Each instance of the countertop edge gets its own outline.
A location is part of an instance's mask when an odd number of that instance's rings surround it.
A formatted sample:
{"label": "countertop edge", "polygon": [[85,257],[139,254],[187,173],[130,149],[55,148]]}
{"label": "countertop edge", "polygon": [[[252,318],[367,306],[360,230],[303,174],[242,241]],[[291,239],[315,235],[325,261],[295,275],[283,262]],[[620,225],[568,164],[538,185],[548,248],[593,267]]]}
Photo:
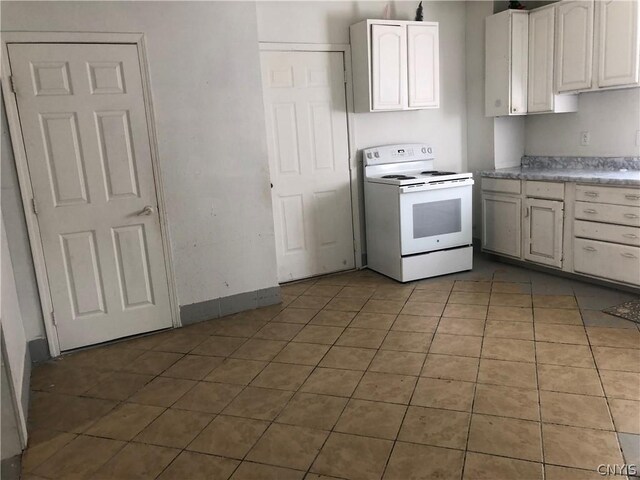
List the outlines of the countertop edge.
{"label": "countertop edge", "polygon": [[560,181],[568,183],[582,183],[599,184],[633,186],[640,186],[640,177],[636,178],[613,178],[609,175],[616,174],[620,175],[633,174],[637,176],[639,172],[632,171],[628,172],[601,172],[597,171],[587,176],[575,175],[567,175],[557,171],[551,170],[543,172],[527,172],[516,167],[509,169],[485,170],[478,173],[479,177],[530,180],[553,181]]}

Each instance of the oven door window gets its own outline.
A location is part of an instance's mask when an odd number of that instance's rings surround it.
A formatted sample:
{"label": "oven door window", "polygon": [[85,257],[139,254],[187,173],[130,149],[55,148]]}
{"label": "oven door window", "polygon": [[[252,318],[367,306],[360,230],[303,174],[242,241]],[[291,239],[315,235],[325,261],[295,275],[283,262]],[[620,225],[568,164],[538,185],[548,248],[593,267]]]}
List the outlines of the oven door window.
{"label": "oven door window", "polygon": [[413,238],[417,239],[437,236],[460,232],[462,228],[461,201],[459,198],[413,204]]}

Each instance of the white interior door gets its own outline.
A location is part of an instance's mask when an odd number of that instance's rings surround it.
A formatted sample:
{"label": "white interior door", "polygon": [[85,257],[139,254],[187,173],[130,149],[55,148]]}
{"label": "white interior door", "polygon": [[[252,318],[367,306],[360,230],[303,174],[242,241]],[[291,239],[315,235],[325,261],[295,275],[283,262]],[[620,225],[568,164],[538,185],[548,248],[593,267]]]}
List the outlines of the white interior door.
{"label": "white interior door", "polygon": [[62,351],[130,335],[170,327],[172,323],[164,258],[137,45],[59,44],[9,44],[9,54],[30,175],[32,184],[58,336]]}
{"label": "white interior door", "polygon": [[346,109],[343,56],[342,52],[287,52],[265,51],[261,55],[270,168],[278,266],[278,280],[282,282],[354,268],[354,251]]}

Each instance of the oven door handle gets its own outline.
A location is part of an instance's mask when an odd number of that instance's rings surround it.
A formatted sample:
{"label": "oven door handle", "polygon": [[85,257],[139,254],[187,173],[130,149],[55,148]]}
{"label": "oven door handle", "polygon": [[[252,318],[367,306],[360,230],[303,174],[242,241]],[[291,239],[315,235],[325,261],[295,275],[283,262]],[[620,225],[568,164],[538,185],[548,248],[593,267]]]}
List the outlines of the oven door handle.
{"label": "oven door handle", "polygon": [[404,186],[400,187],[400,193],[410,193],[435,190],[446,188],[454,188],[459,187],[470,186],[474,185],[474,179],[466,179],[459,182],[448,182],[440,184],[427,184],[412,186]]}

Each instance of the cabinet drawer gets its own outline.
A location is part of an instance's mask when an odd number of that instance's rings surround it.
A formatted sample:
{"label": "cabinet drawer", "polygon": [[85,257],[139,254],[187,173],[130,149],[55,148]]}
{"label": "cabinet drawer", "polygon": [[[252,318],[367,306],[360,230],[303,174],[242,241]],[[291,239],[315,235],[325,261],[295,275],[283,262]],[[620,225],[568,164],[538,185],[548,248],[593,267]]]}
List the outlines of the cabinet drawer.
{"label": "cabinet drawer", "polygon": [[636,285],[640,285],[640,248],[614,244],[584,239],[574,238],[574,271],[577,272]]}
{"label": "cabinet drawer", "polygon": [[525,192],[526,196],[530,197],[550,199],[560,200],[564,200],[564,183],[537,181],[525,181]]}
{"label": "cabinet drawer", "polygon": [[636,246],[640,246],[640,228],[627,226],[614,225],[603,223],[589,222],[580,220],[576,220],[574,224],[574,236],[579,237]]}
{"label": "cabinet drawer", "polygon": [[521,194],[521,181],[513,179],[501,179],[497,178],[483,177],[481,182],[482,190],[496,192],[504,193]]}
{"label": "cabinet drawer", "polygon": [[617,205],[582,202],[575,202],[575,218],[578,219],[614,224],[634,226],[640,226],[640,208]]}
{"label": "cabinet drawer", "polygon": [[621,205],[636,206],[640,206],[640,189],[636,188],[629,188],[607,187],[583,185],[576,185],[576,200],[582,201]]}

